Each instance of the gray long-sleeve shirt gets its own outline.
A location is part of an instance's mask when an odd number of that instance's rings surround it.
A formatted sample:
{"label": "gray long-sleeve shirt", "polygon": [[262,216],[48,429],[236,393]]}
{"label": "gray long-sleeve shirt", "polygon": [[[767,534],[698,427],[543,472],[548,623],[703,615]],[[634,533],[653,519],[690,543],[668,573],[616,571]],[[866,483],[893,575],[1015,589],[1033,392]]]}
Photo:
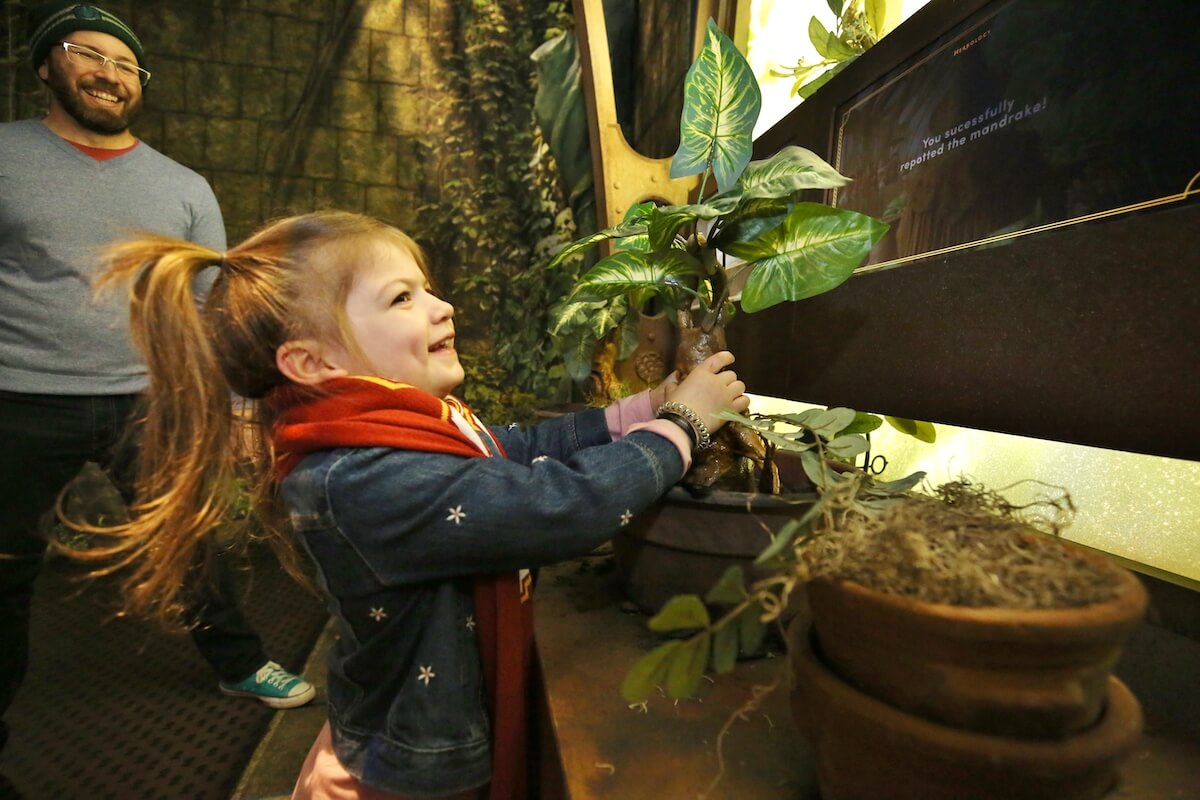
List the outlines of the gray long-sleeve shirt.
{"label": "gray long-sleeve shirt", "polygon": [[0,391],[68,395],[135,393],[146,387],[145,369],[132,346],[128,328],[128,300],[123,291],[110,292],[97,302],[93,297],[91,282],[101,263],[97,253],[103,245],[147,231],[192,241],[222,252],[227,244],[219,205],[206,179],[142,143],[123,155],[102,161],[93,159],[53,133],[37,119],[0,124]]}

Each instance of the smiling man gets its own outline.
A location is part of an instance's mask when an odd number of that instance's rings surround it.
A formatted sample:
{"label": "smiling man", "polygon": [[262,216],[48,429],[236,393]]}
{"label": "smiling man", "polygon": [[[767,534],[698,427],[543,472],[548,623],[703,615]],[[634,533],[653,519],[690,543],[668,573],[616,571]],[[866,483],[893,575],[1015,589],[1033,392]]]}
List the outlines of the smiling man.
{"label": "smiling man", "polygon": [[[0,716],[7,709],[26,671],[31,595],[47,544],[38,536],[38,522],[62,490],[89,460],[105,468],[127,499],[132,498],[131,454],[126,433],[148,379],[129,336],[127,298],[92,299],[91,280],[100,265],[99,252],[104,245],[141,230],[195,242],[222,252],[226,246],[222,215],[207,180],[141,142],[130,131],[151,76],[141,40],[121,19],[101,8],[76,2],[54,2],[32,11],[30,22],[31,65],[48,88],[48,110],[43,118],[0,124],[0,441],[0,628]],[[235,600],[226,558],[217,558],[217,580],[201,583],[193,611],[193,640],[219,676],[223,693],[253,698],[277,709],[302,705],[314,697],[314,687],[267,658],[257,634],[247,625]],[[0,749],[8,734],[0,721]]]}
{"label": "smiling man", "polygon": [[151,75],[141,64],[145,59],[140,41],[120,20],[104,11],[90,6],[74,5],[49,16],[34,32],[33,61],[38,75],[50,90],[50,107],[43,123],[62,138],[82,144],[112,149],[131,147],[137,142],[128,128],[141,109],[143,87]]}

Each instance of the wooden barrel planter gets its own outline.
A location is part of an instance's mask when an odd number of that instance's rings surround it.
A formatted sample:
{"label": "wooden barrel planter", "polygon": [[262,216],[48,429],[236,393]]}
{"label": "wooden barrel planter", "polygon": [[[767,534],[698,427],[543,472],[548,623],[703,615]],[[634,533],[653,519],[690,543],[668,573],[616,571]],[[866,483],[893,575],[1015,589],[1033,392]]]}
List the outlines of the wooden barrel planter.
{"label": "wooden barrel planter", "polygon": [[818,639],[804,625],[791,626],[789,655],[795,679],[790,701],[797,722],[813,749],[822,800],[1027,800],[1096,800],[1109,792],[1116,782],[1119,762],[1131,752],[1140,738],[1143,722],[1139,704],[1121,682],[1110,675],[1105,682],[1101,717],[1088,728],[1063,738],[1049,739],[992,735],[948,726],[911,714],[868,695],[841,679],[822,661]]}
{"label": "wooden barrel planter", "polygon": [[[808,586],[808,598],[821,653],[830,669],[854,688],[896,708],[944,725],[976,732],[1027,738],[1062,738],[1094,726],[1112,689],[1109,677],[1125,643],[1146,612],[1147,594],[1139,579],[1127,570],[1109,565],[1120,573],[1117,595],[1106,601],[1075,608],[1039,609],[973,608],[926,602],[881,592],[849,580],[817,580]],[[1104,557],[1075,547],[1082,557],[1098,560]],[[1074,547],[1055,540],[1055,546]]]}

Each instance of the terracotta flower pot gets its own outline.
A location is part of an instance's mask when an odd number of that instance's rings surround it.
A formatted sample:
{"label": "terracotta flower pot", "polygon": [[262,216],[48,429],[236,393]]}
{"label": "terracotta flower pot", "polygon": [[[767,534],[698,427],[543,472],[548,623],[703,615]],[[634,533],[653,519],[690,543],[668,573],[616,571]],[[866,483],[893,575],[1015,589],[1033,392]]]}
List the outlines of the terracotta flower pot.
{"label": "terracotta flower pot", "polygon": [[982,734],[941,725],[896,709],[855,689],[828,669],[813,650],[813,639],[801,625],[793,625],[790,632],[790,654],[796,682],[790,699],[795,720],[813,748],[822,800],[1085,800],[1103,797],[1115,784],[1119,763],[1137,745],[1143,725],[1140,707],[1128,689],[1114,677],[1107,678],[1103,714],[1091,728],[1061,739],[1025,739]]}
{"label": "terracotta flower pot", "polygon": [[[824,660],[835,673],[854,687],[881,701],[924,718],[966,730],[1024,737],[1059,738],[1090,727],[1101,714],[1106,693],[1111,691],[1108,678],[1124,644],[1144,614],[1148,596],[1140,581],[1130,572],[1119,568],[1121,587],[1113,600],[1077,608],[1030,610],[964,607],[924,602],[881,592],[847,580],[818,580],[808,586],[808,600]],[[1103,558],[1087,551],[1087,558]]]}
{"label": "terracotta flower pot", "polygon": [[702,596],[714,585],[729,566],[740,565],[749,579],[755,574],[754,559],[772,542],[765,526],[774,531],[791,519],[801,515],[814,498],[810,493],[794,497],[722,491],[714,491],[702,498],[696,498],[680,487],[675,487],[618,533],[613,541],[618,577],[625,595],[644,613],[653,615],[675,594],[696,594]]}

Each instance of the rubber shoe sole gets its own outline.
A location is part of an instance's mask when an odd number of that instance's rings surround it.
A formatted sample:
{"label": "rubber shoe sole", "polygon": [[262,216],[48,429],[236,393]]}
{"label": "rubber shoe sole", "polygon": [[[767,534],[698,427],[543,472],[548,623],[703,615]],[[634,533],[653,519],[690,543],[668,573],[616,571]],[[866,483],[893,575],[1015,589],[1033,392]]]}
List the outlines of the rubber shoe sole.
{"label": "rubber shoe sole", "polygon": [[316,694],[316,688],[310,684],[306,690],[297,695],[286,697],[270,697],[254,692],[231,689],[219,684],[220,691],[227,696],[253,698],[274,709],[289,709],[302,706],[312,701]]}

